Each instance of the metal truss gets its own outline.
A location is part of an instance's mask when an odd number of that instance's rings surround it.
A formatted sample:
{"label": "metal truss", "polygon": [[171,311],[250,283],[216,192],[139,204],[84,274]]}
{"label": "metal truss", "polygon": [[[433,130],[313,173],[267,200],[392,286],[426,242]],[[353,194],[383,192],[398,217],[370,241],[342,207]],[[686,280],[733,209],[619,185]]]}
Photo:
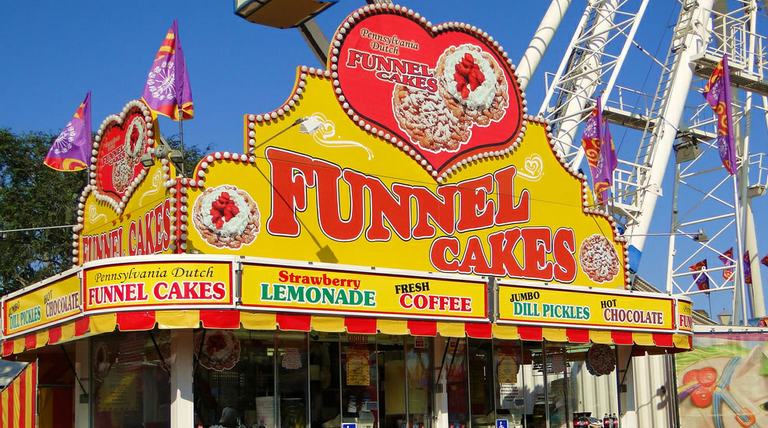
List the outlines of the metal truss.
{"label": "metal truss", "polygon": [[626,228],[625,236],[629,239],[630,251],[642,251],[651,221],[653,217],[657,200],[662,195],[662,183],[693,76],[689,64],[691,58],[701,53],[709,36],[710,10],[713,0],[683,0],[667,55],[662,64],[656,91],[652,97],[645,97],[647,107],[630,121],[622,111],[617,112],[619,122],[643,131],[637,145],[634,160],[619,159],[618,169],[614,173],[612,210],[615,218]]}
{"label": "metal truss", "polygon": [[[764,78],[766,71],[766,38],[757,33],[756,1],[744,1],[731,11],[726,8],[727,2],[717,3],[721,10],[713,10],[711,38],[704,51],[690,59],[693,70],[700,80],[693,86],[700,89],[724,54],[728,53],[733,97],[732,109],[740,169],[738,174],[730,177],[722,166],[716,144],[716,119],[710,107],[696,94],[698,104],[688,112],[687,129],[680,130],[675,148],[676,158],[672,216],[667,279],[669,293],[691,295],[728,291],[733,295],[733,320],[744,322],[747,318],[765,316],[755,225],[751,208],[751,199],[764,194],[768,177],[768,159],[764,153],[750,153],[749,145],[752,129],[752,116],[763,116],[768,126],[768,84]],[[709,290],[699,290],[689,266],[706,258],[709,267],[701,272],[709,278]],[[746,277],[742,256],[749,253],[752,276],[752,286],[744,286]],[[753,95],[762,96],[762,107],[753,105]],[[725,257],[724,252],[733,247],[733,257]]]}
{"label": "metal truss", "polygon": [[593,96],[599,88],[604,101],[609,98],[628,51],[647,6],[649,0],[591,0],[585,9],[558,69],[547,85],[547,91],[539,112],[550,121],[556,149],[562,153],[574,165],[578,165],[583,157],[583,151],[576,135],[579,125],[583,122],[594,105]]}
{"label": "metal truss", "polygon": [[[674,294],[692,295],[734,289],[733,278],[726,279],[724,274],[733,269],[738,258],[735,236],[737,194],[733,182],[735,178],[727,174],[722,166],[715,137],[717,122],[708,104],[703,103],[692,109],[688,129],[681,132],[676,148],[671,234],[669,243],[670,257],[667,280],[668,291]],[[734,126],[741,126],[744,120],[743,107],[734,105]],[[697,273],[707,276],[709,289],[699,290],[696,284]],[[693,273],[689,267],[702,260],[707,260],[709,267]],[[733,250],[733,258],[726,257],[725,253],[729,248]]]}

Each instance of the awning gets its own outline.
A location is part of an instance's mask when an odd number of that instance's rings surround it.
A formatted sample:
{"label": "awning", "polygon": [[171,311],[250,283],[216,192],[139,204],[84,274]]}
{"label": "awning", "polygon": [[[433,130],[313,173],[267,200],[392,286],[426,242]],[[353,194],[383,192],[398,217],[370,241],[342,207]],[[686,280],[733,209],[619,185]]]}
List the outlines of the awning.
{"label": "awning", "polygon": [[119,312],[87,316],[36,332],[2,341],[2,356],[5,357],[49,345],[60,344],[94,335],[119,331],[145,331],[153,329],[187,329],[192,328],[270,330],[359,334],[378,334],[424,336],[463,337],[486,339],[541,341],[581,344],[594,343],[614,345],[638,345],[637,350],[664,353],[673,353],[692,349],[692,336],[674,333],[655,333],[590,329],[503,325],[484,322],[456,322],[425,320],[409,320],[343,316],[324,316],[247,311],[232,309],[217,310],[170,310]]}

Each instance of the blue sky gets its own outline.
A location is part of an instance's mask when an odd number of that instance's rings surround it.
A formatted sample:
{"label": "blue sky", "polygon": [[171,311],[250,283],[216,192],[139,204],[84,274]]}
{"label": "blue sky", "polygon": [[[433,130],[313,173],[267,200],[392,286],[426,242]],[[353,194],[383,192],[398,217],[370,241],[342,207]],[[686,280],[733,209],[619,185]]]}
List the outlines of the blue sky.
{"label": "blue sky", "polygon": [[[233,1],[167,1],[107,2],[94,0],[67,2],[45,0],[41,2],[14,2],[3,8],[3,24],[0,28],[0,47],[4,56],[0,68],[0,125],[16,132],[41,131],[56,133],[69,119],[87,91],[91,89],[94,130],[106,116],[119,111],[126,102],[140,97],[151,61],[172,20],[178,19],[196,110],[195,120],[185,122],[185,141],[202,147],[238,151],[242,149],[242,114],[268,111],[281,104],[292,88],[297,65],[319,66],[296,30],[277,30],[249,23],[233,14]],[[496,37],[516,62],[521,57],[549,2],[509,0],[467,2],[463,0],[402,0],[402,4],[414,9],[435,23],[446,21],[463,21],[477,26]],[[575,0],[527,91],[530,111],[536,113],[544,95],[543,71],[555,71],[584,7],[585,0]],[[647,50],[663,58],[669,45],[669,32],[677,16],[677,1],[652,1],[636,40]],[[656,73],[648,74],[650,62],[633,47],[618,83],[653,93],[656,87]],[[663,287],[666,267],[667,239],[649,237],[640,273],[659,287]],[[365,3],[361,0],[342,0],[318,18],[321,26],[328,36],[349,12]],[[660,202],[651,232],[666,232],[669,228],[670,197],[664,197]],[[620,157],[624,141],[630,147],[636,135],[613,130]],[[165,134],[176,134],[176,124],[161,118],[161,128]],[[713,310],[716,314],[726,305],[713,297]],[[765,212],[765,202],[761,200],[755,211]],[[664,193],[671,196],[671,187],[667,185]]]}

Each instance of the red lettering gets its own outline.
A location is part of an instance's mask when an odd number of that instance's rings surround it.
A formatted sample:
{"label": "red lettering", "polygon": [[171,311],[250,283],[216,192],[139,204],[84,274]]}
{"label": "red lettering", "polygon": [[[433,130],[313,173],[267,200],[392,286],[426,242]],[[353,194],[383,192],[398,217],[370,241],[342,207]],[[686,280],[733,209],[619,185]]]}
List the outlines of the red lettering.
{"label": "red lettering", "polygon": [[385,220],[403,241],[410,239],[411,220],[410,215],[410,200],[401,196],[393,195],[385,185],[376,177],[366,176],[352,170],[345,170],[343,175],[352,188],[363,187],[368,188],[371,200],[370,207],[370,224],[366,232],[366,236],[369,241],[388,241],[391,236],[390,228],[384,227]]}
{"label": "red lettering", "polygon": [[465,254],[460,263],[458,270],[463,273],[478,273],[476,274],[487,273],[490,269],[489,264],[485,257],[484,250],[480,239],[476,236],[470,236],[466,242]]}
{"label": "red lettering", "polygon": [[163,205],[162,216],[163,220],[162,225],[163,223],[162,234],[159,229],[158,232],[157,237],[159,245],[162,249],[164,251],[168,249],[170,244],[170,231],[171,227],[170,206],[170,201],[166,200]]}
{"label": "red lettering", "polygon": [[513,165],[496,172],[494,176],[497,183],[498,207],[495,218],[495,225],[501,225],[525,222],[530,220],[530,208],[529,204],[530,196],[528,189],[523,189],[519,196],[517,204],[515,204],[515,193],[514,178],[516,174],[516,169]]}
{"label": "red lettering", "polygon": [[323,232],[328,236],[341,241],[351,241],[356,239],[361,235],[364,224],[364,187],[352,184],[343,187],[349,187],[349,208],[345,210],[348,214],[348,219],[342,219],[342,209],[347,207],[341,207],[340,188],[345,181],[340,181],[342,171],[337,165],[326,163],[314,170],[317,178],[318,219]]}
{"label": "red lettering", "polygon": [[575,255],[575,240],[574,231],[569,228],[560,228],[555,233],[553,239],[553,252],[555,261],[554,278],[561,282],[567,283],[571,282],[576,278],[577,270]]}
{"label": "red lettering", "polygon": [[[456,272],[459,268],[459,264],[456,258],[458,257],[460,249],[460,244],[458,239],[452,236],[446,236],[435,239],[433,242],[430,249],[430,259],[433,266],[438,270],[444,272]],[[449,253],[451,259],[449,262]]]}
{"label": "red lettering", "polygon": [[493,190],[493,176],[488,175],[480,177],[462,182],[458,187],[458,191],[461,203],[460,202],[459,218],[456,226],[458,231],[463,232],[485,228],[492,226],[494,219],[494,201],[487,198],[489,193]]}
{"label": "red lettering", "polygon": [[[144,228],[143,226],[144,243],[143,248],[144,254],[155,254],[155,243],[157,239],[156,228],[152,226],[159,224],[159,220],[158,211],[162,211],[162,205],[159,205],[144,215]],[[153,237],[153,229],[155,229],[154,239]]]}
{"label": "red lettering", "polygon": [[416,205],[415,222],[412,232],[413,238],[417,239],[434,237],[436,233],[435,227],[431,224],[430,220],[445,233],[450,235],[454,233],[454,216],[455,196],[458,190],[456,185],[448,185],[439,187],[436,195],[427,189],[422,187],[411,187],[396,183],[393,187],[393,191],[400,196],[401,200],[405,198],[409,199],[414,199]]}
{"label": "red lettering", "polygon": [[270,147],[266,149],[266,157],[271,167],[272,212],[266,226],[272,235],[293,236],[299,236],[300,226],[296,218],[296,211],[305,211],[307,202],[306,187],[311,187],[315,185],[314,160],[310,157],[281,150]]}
{"label": "red lettering", "polygon": [[523,270],[514,255],[515,248],[522,237],[521,228],[514,228],[494,233],[488,236],[488,241],[491,248],[491,265],[490,274],[498,276],[522,276]]}
{"label": "red lettering", "polygon": [[225,297],[226,293],[226,288],[224,283],[222,282],[214,282],[212,289],[213,287],[212,299],[217,300],[221,300]]}
{"label": "red lettering", "polygon": [[553,276],[553,266],[552,262],[547,260],[547,256],[551,251],[552,248],[551,233],[549,229],[544,227],[531,227],[522,229],[522,236],[524,244],[524,264],[523,273],[527,278],[551,280]]}

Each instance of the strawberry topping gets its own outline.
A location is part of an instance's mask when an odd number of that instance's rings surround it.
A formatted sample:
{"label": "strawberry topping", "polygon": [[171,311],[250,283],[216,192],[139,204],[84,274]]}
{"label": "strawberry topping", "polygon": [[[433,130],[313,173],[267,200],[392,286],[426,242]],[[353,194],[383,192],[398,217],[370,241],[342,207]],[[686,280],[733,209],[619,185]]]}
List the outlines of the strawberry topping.
{"label": "strawberry topping", "polygon": [[235,203],[227,192],[222,192],[216,200],[212,202],[210,213],[212,217],[212,221],[217,229],[221,229],[226,221],[227,222],[239,213],[239,209]]}
{"label": "strawberry topping", "polygon": [[485,79],[484,75],[475,61],[474,57],[469,53],[465,53],[461,61],[456,64],[455,68],[454,79],[456,82],[456,89],[464,99],[468,98],[471,91],[476,89],[484,83]]}

